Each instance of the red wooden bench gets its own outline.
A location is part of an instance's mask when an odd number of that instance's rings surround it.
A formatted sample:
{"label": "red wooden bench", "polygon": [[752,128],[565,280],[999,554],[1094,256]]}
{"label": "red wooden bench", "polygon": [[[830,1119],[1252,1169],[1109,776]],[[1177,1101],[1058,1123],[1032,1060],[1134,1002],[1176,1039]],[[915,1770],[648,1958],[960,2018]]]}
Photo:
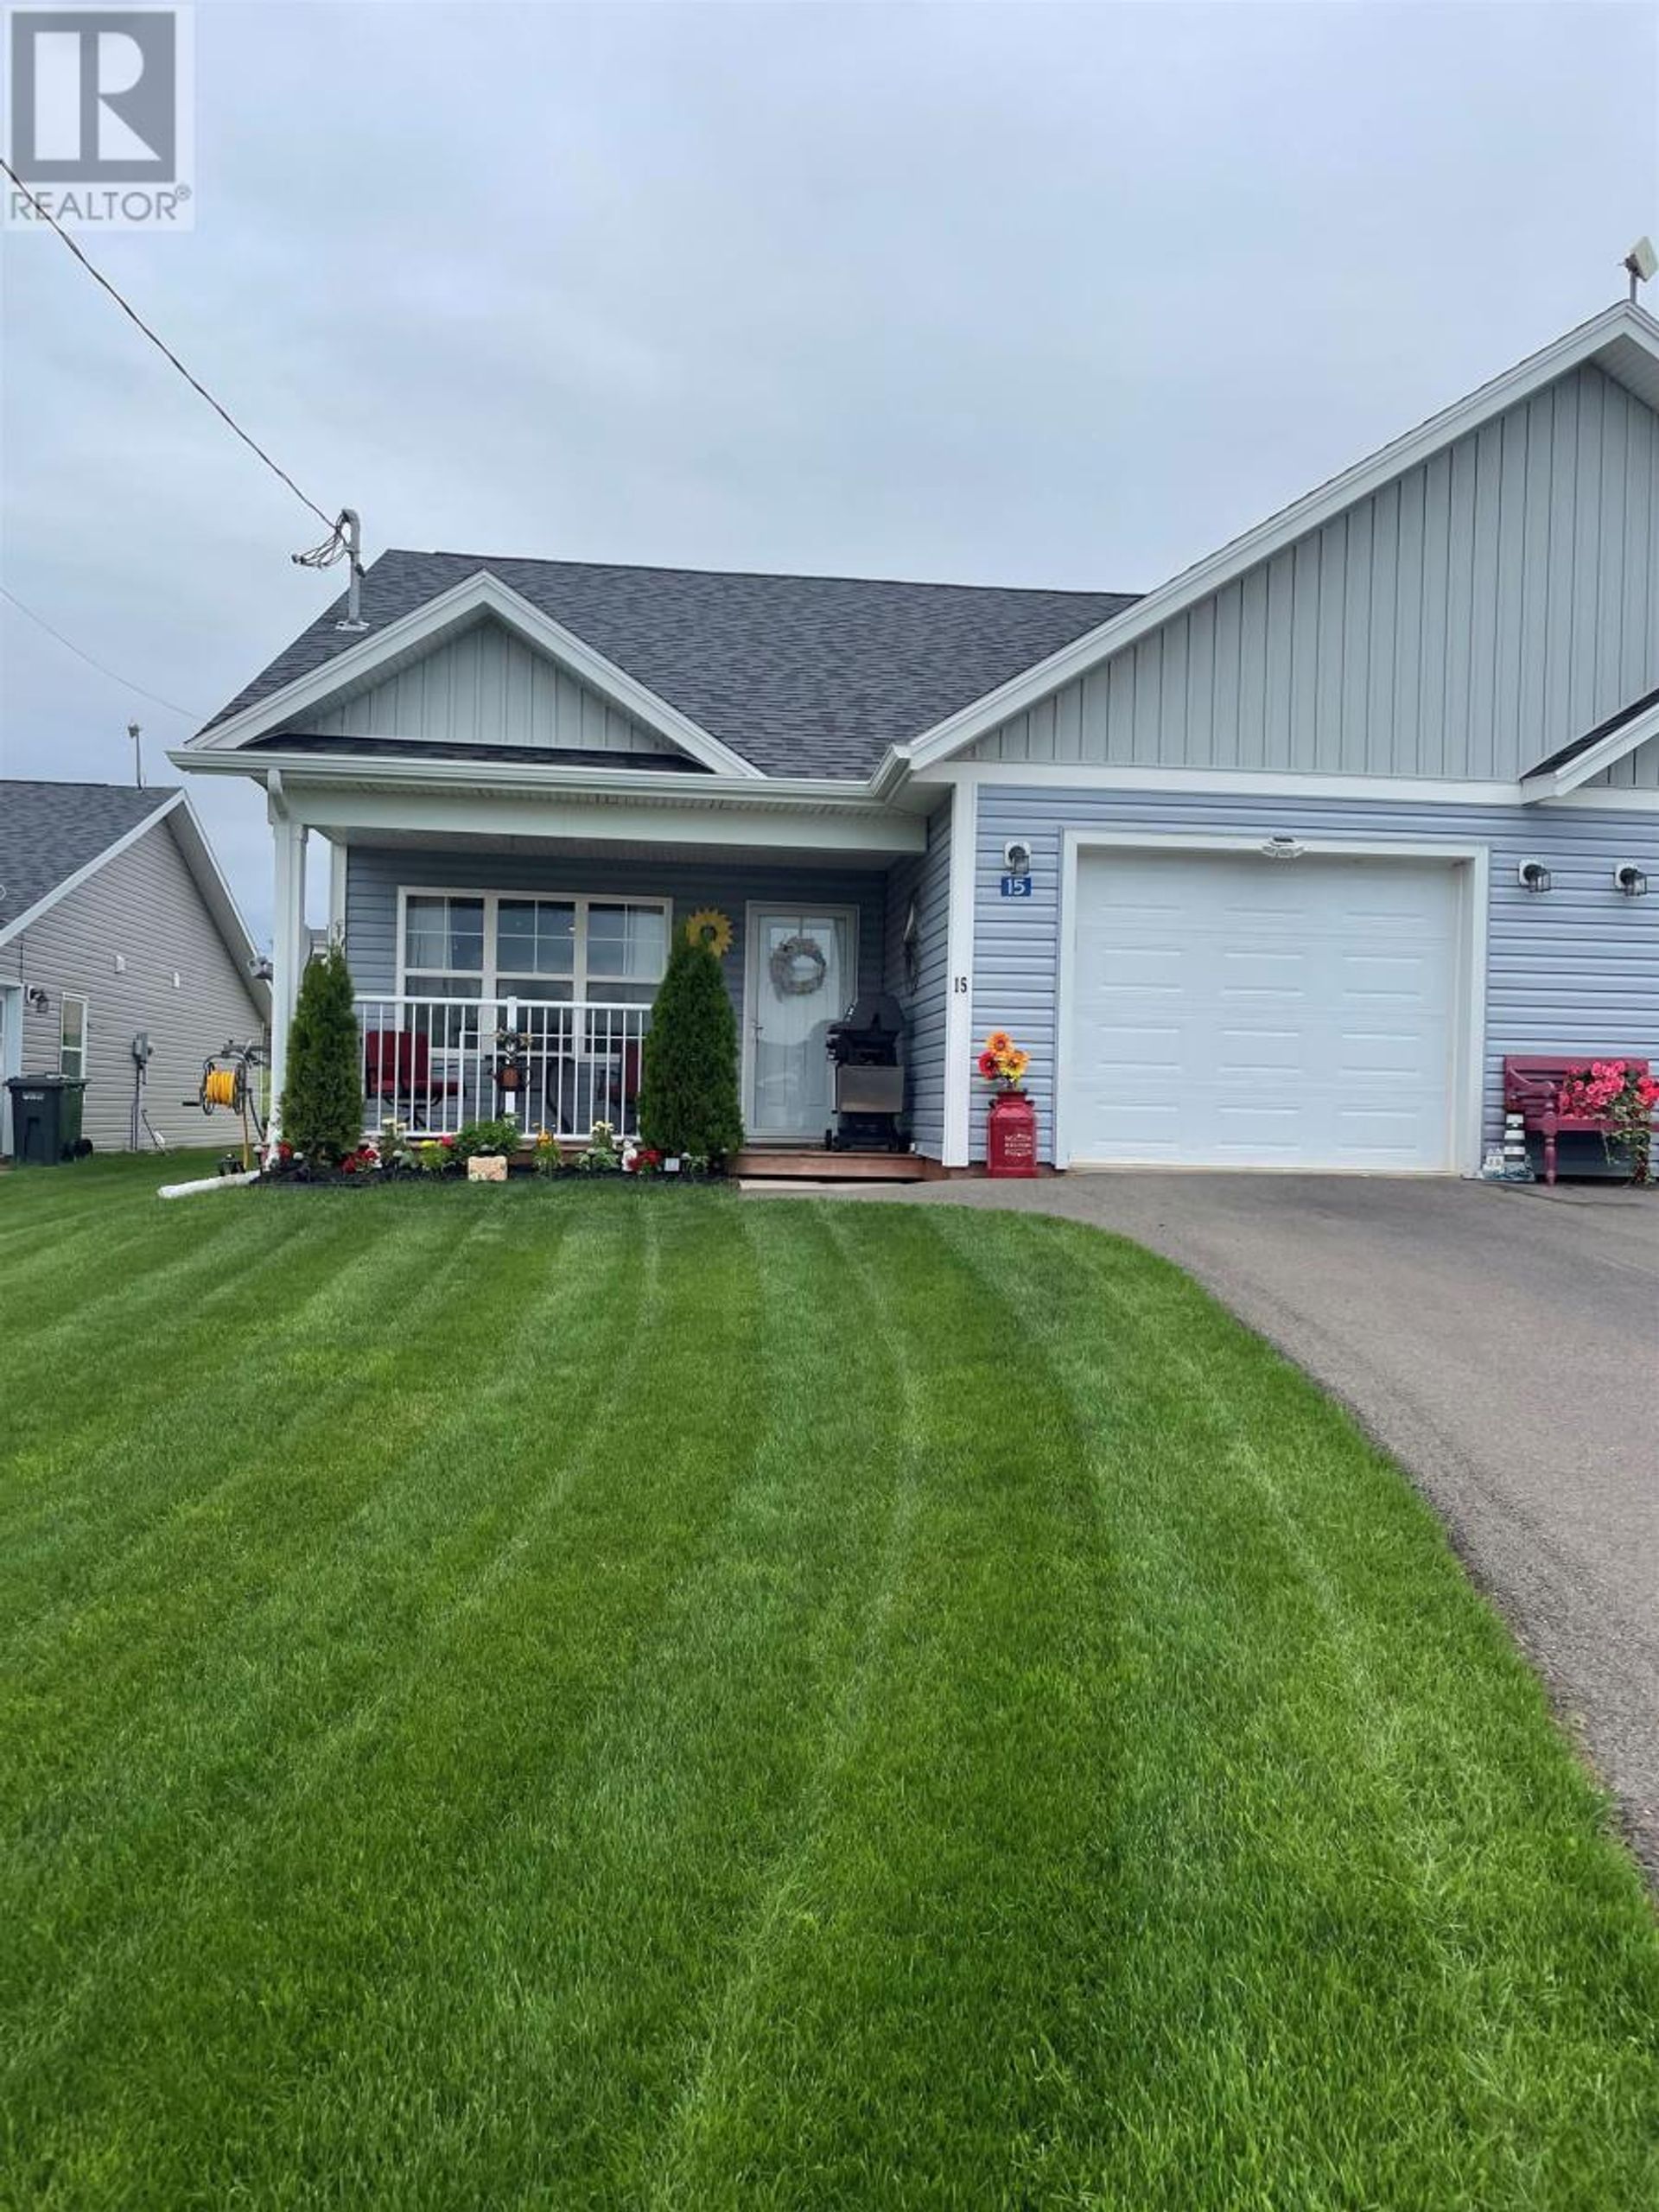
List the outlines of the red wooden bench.
{"label": "red wooden bench", "polygon": [[1522,1114],[1526,1131],[1542,1135],[1546,1185],[1554,1185],[1556,1179],[1557,1136],[1560,1132],[1601,1134],[1607,1125],[1599,1117],[1561,1114],[1558,1103],[1561,1084],[1570,1077],[1587,1073],[1596,1061],[1620,1058],[1645,1075],[1650,1071],[1648,1061],[1618,1053],[1599,1053],[1576,1058],[1563,1056],[1506,1056],[1503,1062],[1504,1112]]}

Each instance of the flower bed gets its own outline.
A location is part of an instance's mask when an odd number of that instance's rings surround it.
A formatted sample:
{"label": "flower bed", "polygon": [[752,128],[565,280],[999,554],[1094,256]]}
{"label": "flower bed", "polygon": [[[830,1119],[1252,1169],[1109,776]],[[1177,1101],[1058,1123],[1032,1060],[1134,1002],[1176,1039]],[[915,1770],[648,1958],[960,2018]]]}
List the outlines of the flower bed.
{"label": "flower bed", "polygon": [[725,1165],[694,1153],[671,1158],[633,1140],[619,1141],[611,1124],[597,1122],[580,1150],[568,1150],[552,1133],[538,1129],[526,1143],[524,1131],[515,1120],[468,1122],[453,1135],[426,1136],[391,1120],[383,1124],[379,1137],[329,1160],[310,1160],[281,1141],[262,1172],[262,1184],[365,1185],[391,1180],[462,1179],[473,1158],[505,1157],[510,1174],[532,1173],[543,1179],[570,1177],[630,1179],[639,1181],[709,1182],[724,1177]]}

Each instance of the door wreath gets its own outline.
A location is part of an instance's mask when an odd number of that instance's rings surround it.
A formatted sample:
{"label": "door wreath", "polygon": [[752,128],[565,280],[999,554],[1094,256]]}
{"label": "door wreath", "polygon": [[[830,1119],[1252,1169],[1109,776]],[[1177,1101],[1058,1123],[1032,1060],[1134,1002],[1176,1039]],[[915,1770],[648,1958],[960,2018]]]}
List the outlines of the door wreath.
{"label": "door wreath", "polygon": [[808,935],[796,935],[780,943],[772,952],[769,965],[774,988],[780,997],[811,995],[823,987],[827,975],[827,960],[817,939]]}

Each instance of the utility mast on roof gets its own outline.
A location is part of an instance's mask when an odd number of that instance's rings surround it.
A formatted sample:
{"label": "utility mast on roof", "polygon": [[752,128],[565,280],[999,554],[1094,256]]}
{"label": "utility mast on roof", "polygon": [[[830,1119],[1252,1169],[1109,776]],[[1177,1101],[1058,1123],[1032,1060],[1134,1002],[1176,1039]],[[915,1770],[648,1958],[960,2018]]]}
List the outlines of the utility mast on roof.
{"label": "utility mast on roof", "polygon": [[1659,269],[1659,257],[1650,238],[1644,235],[1639,238],[1624,260],[1622,265],[1629,274],[1629,299],[1633,305],[1637,301],[1639,283],[1649,281]]}

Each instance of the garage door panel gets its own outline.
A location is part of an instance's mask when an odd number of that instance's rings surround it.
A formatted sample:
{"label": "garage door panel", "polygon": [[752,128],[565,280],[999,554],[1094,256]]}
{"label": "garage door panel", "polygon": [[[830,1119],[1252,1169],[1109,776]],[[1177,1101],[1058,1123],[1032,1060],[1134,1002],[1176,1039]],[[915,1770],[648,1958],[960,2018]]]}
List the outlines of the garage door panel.
{"label": "garage door panel", "polygon": [[1067,1090],[1069,1150],[1075,1159],[1228,1166],[1435,1168],[1449,1166],[1459,901],[1454,867],[1430,862],[1270,861],[1243,855],[1109,852],[1084,855],[1078,869]]}

